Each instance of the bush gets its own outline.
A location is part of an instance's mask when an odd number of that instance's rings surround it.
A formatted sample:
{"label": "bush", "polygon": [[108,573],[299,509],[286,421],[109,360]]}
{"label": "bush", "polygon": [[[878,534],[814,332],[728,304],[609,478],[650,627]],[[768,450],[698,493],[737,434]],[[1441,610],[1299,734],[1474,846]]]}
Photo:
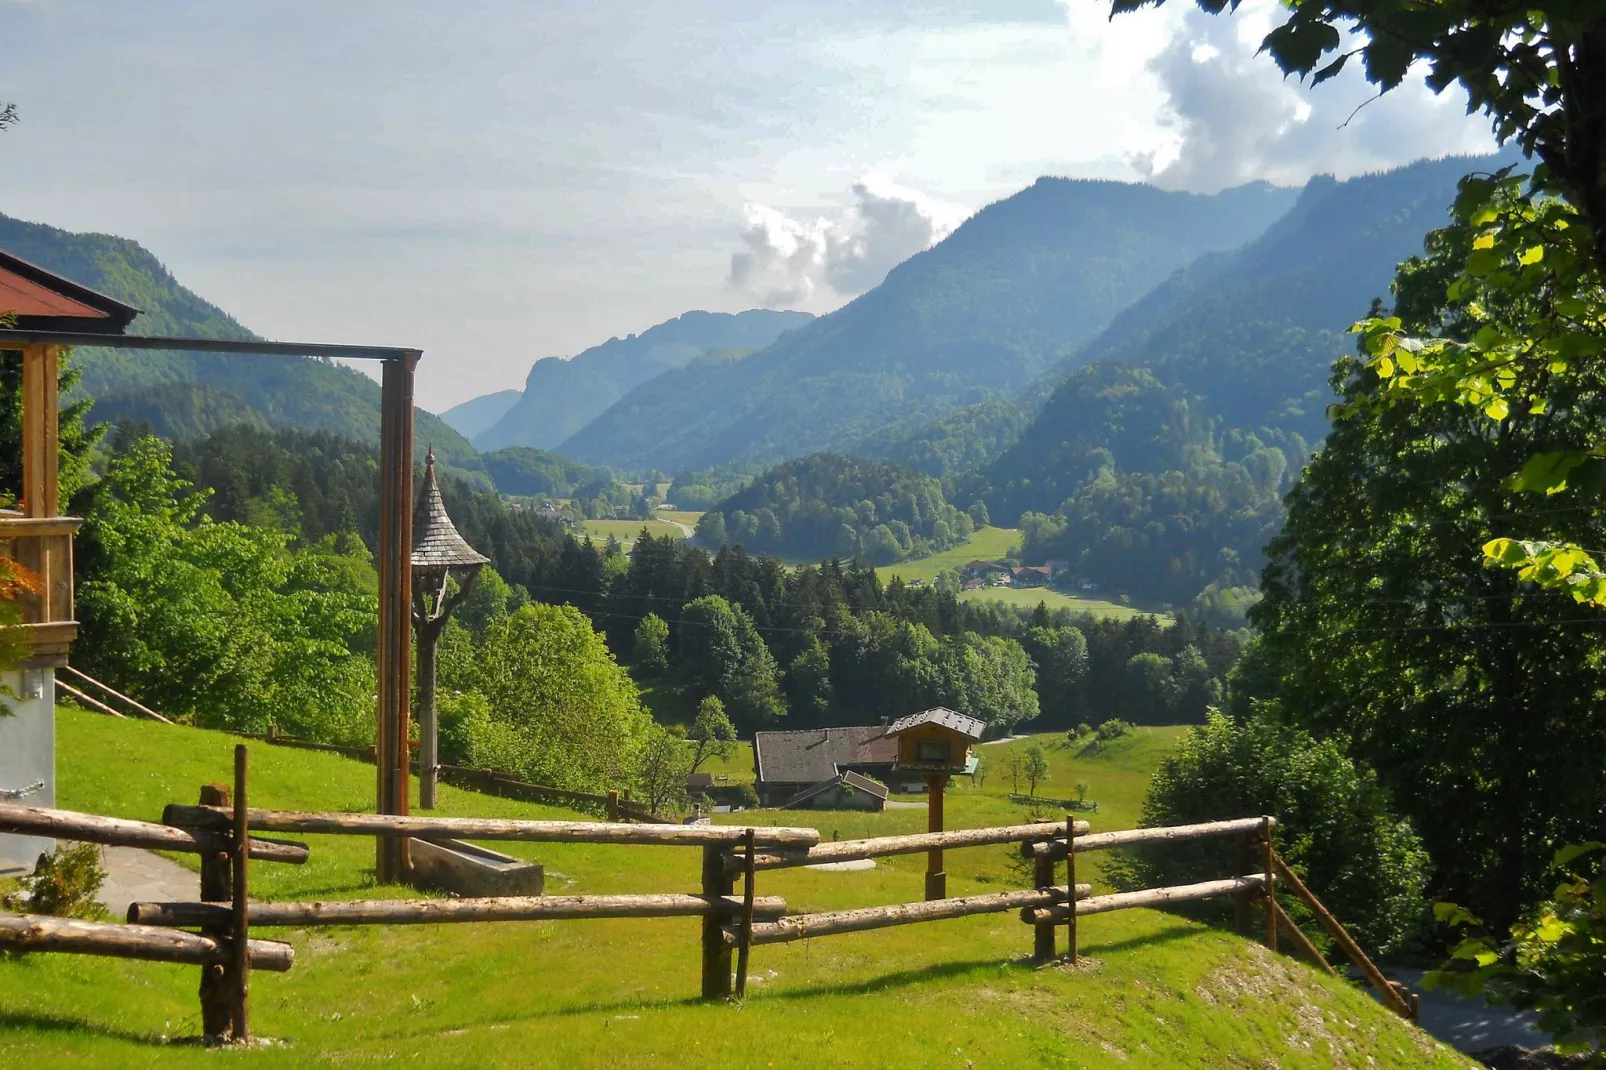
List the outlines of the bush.
{"label": "bush", "polygon": [[1100,723],[1096,730],[1097,739],[1104,742],[1111,741],[1132,734],[1135,730],[1135,726],[1124,720],[1117,718],[1112,718]]}
{"label": "bush", "polygon": [[20,881],[22,889],[29,894],[25,904],[19,896],[8,896],[4,904],[7,909],[24,910],[29,913],[74,918],[96,918],[105,914],[97,898],[107,874],[101,867],[101,854],[97,845],[86,843],[61,843],[51,854],[40,854],[35,872]]}
{"label": "bush", "polygon": [[[1600,998],[1606,967],[1606,843],[1590,842],[1558,850],[1553,866],[1562,879],[1552,900],[1542,903],[1512,929],[1509,940],[1496,941],[1475,916],[1455,904],[1437,903],[1434,914],[1450,925],[1468,930],[1447,964],[1424,978],[1429,987],[1446,987],[1465,995],[1480,995],[1495,1004],[1538,1013],[1539,1028],[1553,1035],[1561,1052],[1606,1051],[1606,1002]],[[1586,867],[1574,865],[1582,858],[1593,862],[1593,877]]]}
{"label": "bush", "polygon": [[[1421,937],[1428,913],[1423,892],[1430,862],[1411,824],[1396,815],[1373,773],[1358,768],[1331,743],[1276,723],[1263,713],[1239,722],[1213,711],[1203,726],[1190,730],[1153,776],[1141,815],[1143,826],[1173,825],[1271,814],[1278,820],[1278,852],[1369,951],[1386,955]],[[1220,838],[1179,844],[1162,844],[1120,856],[1111,866],[1111,878],[1124,889],[1197,882],[1233,872],[1236,862],[1232,841]],[[1304,911],[1293,901],[1284,904],[1297,919]]]}

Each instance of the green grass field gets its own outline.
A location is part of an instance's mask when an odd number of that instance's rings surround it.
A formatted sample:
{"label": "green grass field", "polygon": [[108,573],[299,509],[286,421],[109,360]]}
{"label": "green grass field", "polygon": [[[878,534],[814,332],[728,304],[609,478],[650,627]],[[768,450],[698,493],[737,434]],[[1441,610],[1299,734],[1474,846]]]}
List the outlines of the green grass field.
{"label": "green grass field", "polygon": [[927,557],[876,568],[878,578],[885,584],[895,575],[907,580],[919,579],[929,583],[942,573],[976,559],[987,560],[999,559],[1020,547],[1020,535],[1017,529],[987,527],[973,533],[971,537],[957,547]]}
{"label": "green grass field", "polygon": [[[1087,613],[1100,617],[1122,620],[1151,614],[1147,611],[1102,600],[1079,597],[1046,588],[1001,588],[990,587],[962,592],[959,599],[969,602],[991,601],[1032,608],[1042,601],[1050,610],[1067,609],[1074,613]],[[1169,623],[1170,618],[1162,614],[1152,614]]]}
{"label": "green grass field", "polygon": [[[1083,920],[1080,967],[1030,963],[1031,932],[1011,913],[755,948],[746,1005],[700,1003],[698,923],[695,919],[336,928],[279,932],[297,948],[292,972],[252,976],[253,1028],[276,1043],[246,1052],[219,1053],[169,1041],[198,1033],[197,971],[190,967],[57,955],[0,958],[0,1066],[98,1067],[307,1066],[390,1063],[436,1067],[1062,1067],[1448,1067],[1469,1065],[1353,988],[1235,935],[1163,912],[1127,911]],[[227,778],[234,739],[217,733],[109,719],[64,709],[59,722],[60,806],[154,820],[165,803],[194,801],[199,784]],[[544,844],[500,846],[547,864],[549,893],[695,890],[699,852],[681,848]],[[362,811],[372,809],[373,767],[323,754],[253,745],[251,799],[258,806]],[[1096,829],[1132,820],[1149,771],[1175,738],[1174,730],[1146,730],[1101,755],[1084,757],[1051,739],[1051,794],[1063,779],[1085,779],[1101,804]],[[793,912],[918,900],[923,857],[891,858],[864,872],[777,871],[760,876],[760,892],[785,896]],[[402,895],[401,889],[372,887],[372,840],[313,836],[311,862],[303,867],[252,865],[253,894],[272,899]],[[924,826],[923,810],[735,815],[769,823],[808,822],[841,837],[915,831]],[[1023,818],[996,774],[956,788],[948,804],[951,828]],[[1017,887],[1006,848],[949,852],[950,895]],[[529,817],[573,815],[442,787],[441,814]],[[992,760],[1020,742],[983,748]]]}
{"label": "green grass field", "polygon": [[605,542],[610,534],[628,548],[645,528],[655,537],[670,535],[678,538],[684,535],[683,531],[673,523],[655,519],[651,520],[587,520],[582,522],[582,530],[598,542]]}
{"label": "green grass field", "polygon": [[658,518],[686,525],[694,530],[700,518],[704,515],[703,511],[685,510],[659,509],[655,514]]}

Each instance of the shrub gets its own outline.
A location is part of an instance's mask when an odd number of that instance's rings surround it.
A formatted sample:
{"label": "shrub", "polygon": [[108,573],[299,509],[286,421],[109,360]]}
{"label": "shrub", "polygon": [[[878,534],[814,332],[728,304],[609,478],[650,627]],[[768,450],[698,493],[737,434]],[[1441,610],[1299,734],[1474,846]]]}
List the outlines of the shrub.
{"label": "shrub", "polygon": [[[1564,1052],[1606,1051],[1606,1001],[1600,997],[1606,972],[1606,843],[1591,842],[1558,850],[1553,867],[1563,878],[1552,899],[1541,904],[1511,930],[1510,940],[1496,941],[1477,918],[1456,904],[1438,903],[1434,912],[1443,922],[1469,930],[1444,966],[1424,978],[1429,987],[1447,987],[1466,995],[1481,995],[1493,1003],[1538,1012],[1538,1027],[1555,1037],[1557,1048]],[[1579,875],[1588,871],[1573,864],[1584,857],[1593,861],[1593,876]]]}
{"label": "shrub", "polygon": [[1136,728],[1130,722],[1117,718],[1112,718],[1100,723],[1096,730],[1097,739],[1104,742],[1111,741],[1132,734]]}
{"label": "shrub", "polygon": [[85,843],[61,843],[50,854],[41,854],[34,873],[20,880],[21,888],[29,894],[25,905],[19,896],[7,898],[4,905],[9,909],[24,909],[29,913],[75,918],[97,918],[105,913],[97,898],[107,874],[100,866],[101,854],[97,845]]}
{"label": "shrub", "polygon": [[[1144,826],[1172,825],[1270,814],[1278,820],[1276,842],[1279,853],[1368,950],[1385,955],[1422,936],[1428,908],[1423,893],[1430,862],[1412,826],[1395,814],[1373,773],[1359,768],[1331,743],[1276,723],[1263,712],[1239,722],[1213,711],[1203,726],[1190,730],[1153,776],[1141,815]],[[1189,883],[1231,873],[1236,863],[1232,842],[1219,838],[1179,844],[1162,844],[1124,855],[1112,861],[1111,876],[1123,889]],[[1303,912],[1295,902],[1284,903],[1297,919]]]}

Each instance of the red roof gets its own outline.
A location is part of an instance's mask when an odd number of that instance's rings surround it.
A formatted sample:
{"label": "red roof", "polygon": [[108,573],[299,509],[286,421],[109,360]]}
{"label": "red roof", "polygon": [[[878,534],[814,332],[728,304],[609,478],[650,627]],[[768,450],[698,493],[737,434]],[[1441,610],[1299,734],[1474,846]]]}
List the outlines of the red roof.
{"label": "red roof", "polygon": [[75,330],[99,333],[121,333],[140,310],[0,250],[0,313],[13,313],[18,317],[18,328],[45,330]]}

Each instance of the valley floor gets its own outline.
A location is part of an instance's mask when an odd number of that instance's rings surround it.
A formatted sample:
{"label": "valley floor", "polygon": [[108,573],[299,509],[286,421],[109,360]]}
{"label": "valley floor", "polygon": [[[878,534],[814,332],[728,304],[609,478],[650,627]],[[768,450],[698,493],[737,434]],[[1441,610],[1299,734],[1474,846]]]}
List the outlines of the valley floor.
{"label": "valley floor", "polygon": [[[1225,931],[1159,912],[1129,911],[1084,920],[1081,967],[1029,964],[1030,931],[1010,913],[755,949],[746,1006],[700,1003],[697,921],[618,921],[327,929],[289,932],[298,957],[291,973],[252,978],[253,1024],[276,1044],[226,1057],[171,1042],[198,1033],[195,969],[56,955],[0,960],[0,1066],[211,1066],[220,1057],[271,1067],[396,1061],[442,1067],[989,1067],[1464,1066],[1462,1059],[1353,989]],[[199,784],[225,777],[233,738],[186,728],[115,721],[66,709],[59,715],[61,806],[153,820],[166,802],[193,802]],[[512,847],[547,864],[549,893],[695,889],[699,855],[692,849],[553,844]],[[1064,795],[1080,779],[1100,803],[1096,829],[1133,824],[1148,775],[1178,730],[1150,729],[1094,755],[1048,737],[1052,772],[1039,794]],[[252,793],[257,806],[371,810],[373,768],[319,753],[253,746]],[[786,896],[792,912],[919,899],[923,858],[910,856],[858,872],[778,871],[760,877],[760,893]],[[312,861],[304,867],[253,865],[253,891],[266,898],[337,898],[404,894],[372,887],[372,841],[311,836]],[[840,838],[919,830],[925,818],[918,808],[881,813],[761,814],[765,823],[807,821]],[[948,803],[951,828],[1020,819],[1024,810],[1007,799],[1012,785],[996,775],[956,789]],[[1006,848],[951,852],[951,895],[1019,887]],[[564,812],[442,788],[442,814],[572,817]]]}

